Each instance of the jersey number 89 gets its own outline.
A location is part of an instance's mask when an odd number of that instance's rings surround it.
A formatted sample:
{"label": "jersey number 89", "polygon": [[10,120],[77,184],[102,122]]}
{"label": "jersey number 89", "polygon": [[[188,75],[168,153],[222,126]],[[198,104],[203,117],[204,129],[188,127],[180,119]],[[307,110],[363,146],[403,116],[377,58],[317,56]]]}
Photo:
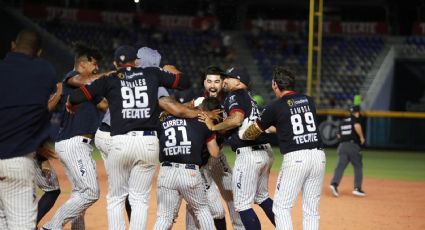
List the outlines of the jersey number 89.
{"label": "jersey number 89", "polygon": [[301,114],[295,114],[290,117],[291,121],[294,135],[299,135],[304,133],[305,132],[304,127],[310,132],[312,132],[316,131],[316,127],[314,119],[312,112],[307,112],[303,114],[306,125],[304,126],[303,120]]}
{"label": "jersey number 89", "polygon": [[147,86],[138,86],[133,88],[127,87],[122,87],[121,89],[121,93],[123,100],[123,108],[145,108],[147,107],[149,102],[148,99],[148,95],[146,91],[147,90]]}

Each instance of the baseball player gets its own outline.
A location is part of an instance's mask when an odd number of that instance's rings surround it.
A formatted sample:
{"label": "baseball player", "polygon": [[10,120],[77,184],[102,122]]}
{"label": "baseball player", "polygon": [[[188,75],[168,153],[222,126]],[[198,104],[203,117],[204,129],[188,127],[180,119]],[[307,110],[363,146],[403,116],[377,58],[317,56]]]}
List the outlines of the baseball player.
{"label": "baseball player", "polygon": [[[68,221],[72,221],[73,228],[85,229],[84,214],[87,208],[99,199],[100,192],[97,179],[95,162],[91,156],[93,149],[90,143],[94,136],[96,130],[99,125],[101,114],[97,107],[105,107],[101,97],[96,97],[93,102],[88,102],[80,105],[77,112],[73,114],[70,113],[63,108],[63,115],[60,128],[55,145],[55,150],[58,154],[60,160],[65,167],[65,171],[69,179],[72,183],[72,193],[69,200],[60,207],[50,221],[43,226],[43,229],[61,229]],[[63,91],[62,104],[64,104],[67,97],[76,87],[72,86],[68,81],[76,77],[84,79],[89,79],[98,69],[97,61],[101,58],[97,50],[92,49],[81,44],[77,44],[76,51],[74,70],[68,73],[63,81]]]}
{"label": "baseball player", "polygon": [[33,159],[36,151],[48,137],[49,113],[47,107],[47,103],[55,87],[56,81],[56,74],[52,65],[44,60],[38,58],[42,51],[40,47],[41,41],[39,36],[36,32],[29,30],[21,30],[17,36],[16,40],[12,42],[11,50],[0,64],[0,113],[0,229],[7,229],[12,230],[19,229],[32,230],[36,227],[37,205],[34,198],[35,194],[35,169]]}
{"label": "baseball player", "polygon": [[[102,158],[106,163],[106,158],[112,146],[112,139],[110,133],[110,113],[109,108],[105,114],[102,121],[100,126],[96,132],[95,137],[95,144],[101,154]],[[148,47],[142,47],[137,51],[136,67],[146,68],[149,67],[159,67],[161,56],[157,51],[152,49]],[[168,91],[163,87],[158,87],[158,98],[169,96]],[[127,198],[125,201],[125,207],[127,215],[130,221],[131,215],[131,206]]]}
{"label": "baseball player", "polygon": [[341,180],[343,173],[349,162],[353,165],[354,169],[354,189],[351,193],[356,196],[363,197],[366,195],[362,189],[363,167],[361,149],[360,145],[364,144],[365,140],[361,124],[360,123],[360,106],[353,106],[350,110],[350,115],[344,119],[342,121],[339,127],[339,132],[338,136],[340,140],[340,143],[337,150],[338,156],[338,162],[330,185],[331,193],[336,197],[340,196],[337,188]]}
{"label": "baseball player", "polygon": [[262,132],[272,126],[276,127],[280,150],[284,157],[276,186],[275,197],[273,206],[273,210],[276,220],[276,229],[292,230],[291,210],[300,191],[302,191],[303,197],[303,229],[319,229],[319,207],[320,197],[326,162],[325,153],[320,149],[322,144],[317,127],[316,110],[313,99],[305,95],[293,91],[295,83],[295,77],[293,73],[281,67],[276,67],[273,73],[272,88],[275,94],[278,99],[269,104],[255,123],[249,126],[242,135],[244,139],[254,139],[261,135]]}
{"label": "baseball player", "polygon": [[[215,229],[213,219],[209,210],[206,193],[202,176],[199,167],[202,163],[202,149],[205,142],[209,152],[213,157],[218,157],[219,152],[219,148],[215,139],[215,134],[206,128],[207,127],[196,119],[185,119],[169,116],[161,123],[160,136],[160,159],[161,165],[157,185],[157,201],[158,205],[157,218],[154,229],[159,230],[165,230],[171,228],[176,210],[180,205],[180,195],[186,200],[193,210],[202,229]],[[205,110],[211,110],[220,108],[220,102],[215,98],[208,98],[203,101],[201,107]]]}
{"label": "baseball player", "polygon": [[[205,154],[208,158],[206,160],[207,164],[200,167],[205,179],[208,197],[208,204],[217,229],[226,229],[225,215],[225,211],[220,198],[220,192],[227,205],[234,229],[244,229],[244,227],[238,212],[235,211],[233,199],[232,186],[232,171],[222,150],[221,150],[218,158],[209,157],[209,153]],[[218,98],[220,102],[224,102],[225,95],[222,89],[223,80],[222,79],[223,70],[215,66],[209,66],[204,73],[204,80],[203,82],[205,91],[204,92],[203,97],[197,98],[194,102],[194,106],[197,106],[202,101],[204,97],[214,97]],[[186,229],[196,229],[200,226],[196,224],[196,219],[194,219],[193,212],[190,211],[190,206],[187,206],[186,219]],[[220,144],[224,142],[224,137],[218,134],[217,141]],[[205,148],[204,151],[208,151]]]}
{"label": "baseball player", "polygon": [[274,160],[271,146],[267,142],[264,135],[253,141],[244,141],[239,138],[238,132],[243,122],[253,121],[260,115],[256,104],[247,90],[249,83],[249,76],[243,69],[236,67],[232,67],[226,71],[226,77],[224,80],[224,88],[228,93],[224,103],[224,108],[227,116],[222,123],[214,125],[210,119],[204,116],[201,116],[205,121],[209,129],[213,131],[220,131],[222,130],[230,132],[227,141],[236,153],[236,159],[234,167],[232,182],[233,188],[233,196],[235,208],[239,213],[243,223],[246,229],[260,229],[261,225],[256,214],[250,205],[255,201],[265,212],[270,221],[274,224],[274,215],[272,211],[273,202],[269,196],[268,191],[268,181],[270,169]]}
{"label": "baseball player", "polygon": [[76,90],[69,96],[68,109],[72,110],[75,105],[91,100],[97,96],[105,96],[109,103],[111,123],[112,148],[106,160],[106,167],[108,171],[108,182],[109,186],[107,198],[108,219],[109,229],[120,230],[125,228],[125,223],[122,214],[125,198],[128,194],[132,210],[132,217],[130,221],[130,229],[146,229],[148,202],[153,177],[158,160],[159,144],[157,136],[159,109],[157,97],[159,85],[171,88],[185,88],[189,86],[189,80],[184,77],[172,66],[165,66],[163,70],[155,67],[145,68],[135,68],[136,50],[130,46],[121,46],[114,52],[114,59],[120,68],[117,72],[108,76],[98,79],[91,84]]}

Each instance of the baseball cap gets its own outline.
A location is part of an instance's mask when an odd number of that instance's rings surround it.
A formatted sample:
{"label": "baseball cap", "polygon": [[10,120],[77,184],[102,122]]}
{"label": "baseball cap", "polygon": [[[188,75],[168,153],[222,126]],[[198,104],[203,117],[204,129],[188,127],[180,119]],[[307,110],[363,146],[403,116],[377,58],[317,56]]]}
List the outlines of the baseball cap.
{"label": "baseball cap", "polygon": [[225,78],[234,78],[238,79],[247,86],[249,86],[250,80],[250,78],[248,74],[245,69],[244,69],[240,67],[232,67],[228,69],[224,72]]}
{"label": "baseball cap", "polygon": [[137,59],[137,52],[135,48],[131,46],[127,45],[125,45],[118,47],[115,51],[114,56],[114,60],[117,64],[121,64]]}
{"label": "baseball cap", "polygon": [[352,106],[350,109],[350,112],[360,112],[360,106],[358,105],[354,105],[356,106]]}
{"label": "baseball cap", "polygon": [[141,47],[137,52],[137,58],[139,59],[136,64],[137,67],[143,67],[141,68],[150,67],[159,67],[161,59],[161,57],[160,53],[156,50],[152,49],[148,47]]}

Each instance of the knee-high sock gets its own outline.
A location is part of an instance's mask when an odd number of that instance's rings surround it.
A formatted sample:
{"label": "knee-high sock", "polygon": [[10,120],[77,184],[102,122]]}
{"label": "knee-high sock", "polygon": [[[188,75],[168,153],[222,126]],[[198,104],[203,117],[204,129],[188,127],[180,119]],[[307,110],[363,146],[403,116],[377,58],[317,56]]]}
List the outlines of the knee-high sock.
{"label": "knee-high sock", "polygon": [[252,208],[242,211],[239,211],[240,216],[246,230],[256,230],[261,229],[261,225],[259,220],[256,214]]}
{"label": "knee-high sock", "polygon": [[50,191],[44,193],[40,199],[38,203],[37,218],[37,223],[36,221],[37,225],[39,222],[45,215],[54,205],[57,199],[60,194],[60,189],[56,190]]}
{"label": "knee-high sock", "polygon": [[273,204],[273,200],[269,198],[268,198],[260,204],[259,205],[263,210],[267,216],[274,226],[276,226],[275,221],[274,214],[272,210]]}

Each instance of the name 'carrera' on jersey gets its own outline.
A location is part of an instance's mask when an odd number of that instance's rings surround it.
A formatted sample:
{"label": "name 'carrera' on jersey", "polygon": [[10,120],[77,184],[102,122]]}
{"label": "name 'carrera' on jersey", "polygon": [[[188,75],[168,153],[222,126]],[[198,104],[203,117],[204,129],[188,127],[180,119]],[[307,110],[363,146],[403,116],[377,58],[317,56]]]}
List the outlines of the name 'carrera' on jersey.
{"label": "name 'carrera' on jersey", "polygon": [[281,152],[284,153],[305,149],[322,148],[322,143],[318,128],[316,116],[316,109],[312,99],[305,95],[293,92],[276,100],[265,108],[257,123],[262,129],[266,129],[271,126],[279,126],[281,127],[276,127],[280,134],[278,134]]}
{"label": "name 'carrera' on jersey", "polygon": [[215,138],[215,134],[209,130],[204,124],[195,119],[185,119],[168,116],[165,121],[161,123],[160,136],[159,134],[160,146],[160,157],[159,155],[160,162],[168,161],[178,163],[202,165],[202,160],[201,155],[204,144]]}
{"label": "name 'carrera' on jersey", "polygon": [[114,74],[100,78],[95,81],[90,85],[81,88],[86,97],[93,95],[101,95],[105,96],[109,103],[109,107],[111,116],[111,135],[123,134],[135,130],[157,130],[159,123],[158,119],[160,111],[157,101],[158,87],[163,86],[169,88],[175,88],[179,86],[180,75],[173,74],[162,70],[156,67],[140,68],[130,67],[126,67],[119,70]]}

